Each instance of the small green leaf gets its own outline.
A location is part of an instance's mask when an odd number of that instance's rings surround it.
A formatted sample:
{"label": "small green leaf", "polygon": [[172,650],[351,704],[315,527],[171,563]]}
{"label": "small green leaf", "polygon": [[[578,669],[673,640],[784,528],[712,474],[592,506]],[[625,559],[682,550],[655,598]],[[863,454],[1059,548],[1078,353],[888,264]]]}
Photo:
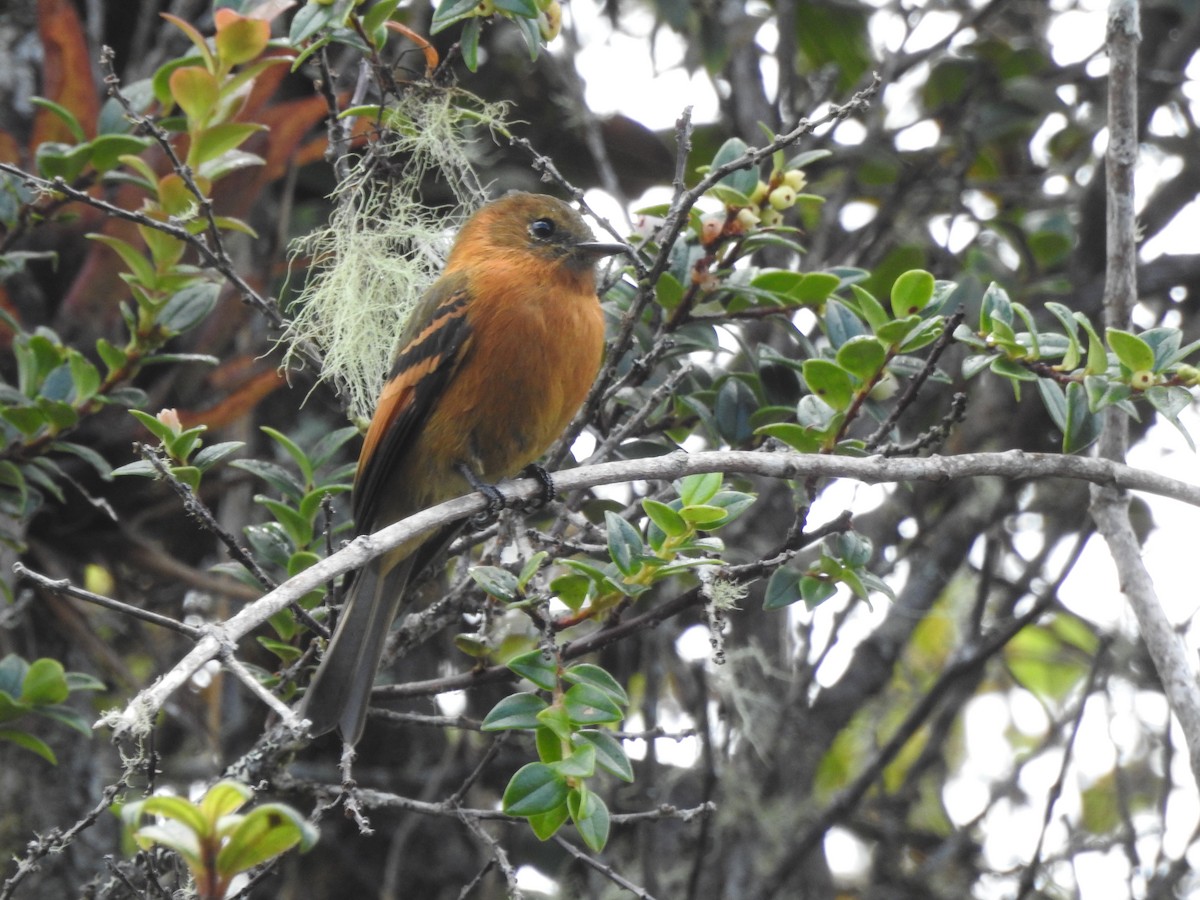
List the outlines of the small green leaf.
{"label": "small green leaf", "polygon": [[[313,538],[313,523],[301,516],[299,512],[282,502],[262,495],[255,495],[255,501],[267,508],[284,529],[296,549],[307,547]],[[199,469],[195,470],[199,475]]]}
{"label": "small green leaf", "polygon": [[544,813],[527,817],[529,825],[538,839],[544,841],[552,837],[567,820],[570,816],[566,802],[553,809]]}
{"label": "small green leaf", "polygon": [[241,818],[217,856],[217,869],[222,876],[229,877],[258,865],[298,845],[302,853],[317,843],[318,831],[295,810],[283,804],[269,803],[257,807]]}
{"label": "small green leaf", "polygon": [[209,788],[199,802],[200,813],[209,821],[213,822],[238,810],[253,798],[254,792],[248,785],[231,779],[224,779]]}
{"label": "small green leaf", "polygon": [[568,799],[568,807],[579,834],[589,848],[596,852],[603,850],[607,842],[610,829],[610,814],[602,799],[592,791],[580,786],[572,792]]}
{"label": "small green leaf", "polygon": [[579,683],[572,686],[563,696],[563,703],[571,722],[580,725],[589,725],[608,724],[618,722],[623,718],[623,710],[608,692],[590,683]]}
{"label": "small green leaf", "polygon": [[307,454],[292,440],[288,436],[277,430],[264,425],[261,430],[282,447],[299,467],[304,485],[312,485],[314,481],[313,466]]}
{"label": "small green leaf", "polygon": [[588,778],[594,775],[596,763],[596,752],[593,745],[585,743],[579,746],[568,756],[552,764],[561,775],[568,778]]}
{"label": "small green leaf", "polygon": [[667,536],[676,537],[686,534],[689,529],[687,524],[679,513],[666,504],[648,498],[642,500],[642,506],[647,515]]}
{"label": "small green leaf", "polygon": [[580,663],[568,667],[563,674],[564,680],[576,684],[589,684],[602,691],[623,707],[628,705],[629,699],[624,689],[620,684],[608,671],[601,667],[590,663]]}
{"label": "small green leaf", "polygon": [[550,691],[554,689],[557,683],[557,664],[553,657],[549,658],[539,649],[515,656],[506,663],[506,667],[518,675],[525,678],[543,690]]}
{"label": "small green leaf", "polygon": [[215,307],[220,291],[219,284],[208,282],[200,282],[185,287],[170,298],[158,315],[158,325],[173,334],[183,333],[203,321]]}
{"label": "small green leaf", "polygon": [[474,15],[478,0],[442,0],[435,11],[431,21],[430,34],[436,34],[458,21]]}
{"label": "small green leaf", "polygon": [[804,361],[802,370],[803,376],[810,390],[835,410],[843,411],[848,408],[853,398],[854,391],[849,372],[830,360],[816,358]]}
{"label": "small green leaf", "polygon": [[763,608],[767,610],[781,609],[791,605],[801,600],[802,596],[796,574],[784,568],[778,568],[770,577],[765,592]]}
{"label": "small green leaf", "polygon": [[760,427],[756,433],[768,435],[784,442],[797,451],[807,453],[818,452],[823,442],[823,432],[794,423],[773,423]]}
{"label": "small green leaf", "polygon": [[57,764],[56,756],[51,748],[43,741],[31,734],[17,729],[5,728],[0,728],[0,741],[7,741],[38,755],[53,765]]}
{"label": "small green leaf", "polygon": [[619,740],[607,732],[598,730],[587,730],[576,733],[576,737],[591,744],[596,749],[596,765],[625,782],[633,782],[634,776],[632,765]]}
{"label": "small green leaf", "polygon": [[816,608],[836,594],[837,590],[836,583],[826,578],[821,578],[811,575],[805,575],[800,579],[799,586],[800,594],[807,608],[811,610]]}
{"label": "small green leaf", "polygon": [[234,122],[223,122],[202,129],[194,138],[194,144],[189,154],[193,165],[199,165],[219,157],[223,154],[238,147],[254,133],[266,130],[266,126],[256,123]]}
{"label": "small green leaf", "polygon": [[506,788],[502,800],[502,807],[506,813],[514,816],[527,817],[549,813],[566,802],[568,791],[566,780],[549,765],[540,762],[526,764],[514,774]]}
{"label": "small green leaf", "polygon": [[933,297],[935,286],[935,280],[932,274],[924,270],[909,270],[900,275],[893,284],[890,297],[893,314],[898,318],[919,313]]}
{"label": "small green leaf", "polygon": [[44,97],[32,96],[28,101],[33,105],[46,110],[52,113],[66,124],[72,135],[77,143],[84,143],[87,139],[86,133],[77,117],[65,107]]}
{"label": "small green leaf", "polygon": [[605,516],[608,550],[613,561],[623,575],[630,576],[640,568],[640,560],[646,551],[640,534],[634,526],[612,511],[606,511]]}
{"label": "small green leaf", "polygon": [[521,591],[517,577],[505,569],[493,566],[474,566],[469,571],[470,577],[488,594],[507,603],[511,603],[521,599]]}
{"label": "small green leaf", "polygon": [[168,81],[172,97],[193,123],[202,124],[209,119],[220,97],[220,86],[215,76],[204,67],[196,66],[186,66],[173,70]]}
{"label": "small green leaf", "polygon": [[877,299],[869,292],[856,284],[851,284],[851,290],[857,302],[858,311],[873,331],[877,332],[882,327],[890,322],[892,318]]}
{"label": "small green leaf", "polygon": [[20,700],[35,706],[47,705],[60,703],[67,699],[70,692],[66,681],[64,668],[56,659],[40,658],[31,663],[23,680]]}
{"label": "small green leaf", "polygon": [[1090,411],[1084,386],[1076,382],[1071,382],[1066,389],[1066,422],[1067,426],[1064,430],[1063,445],[1063,452],[1068,454],[1077,453],[1089,446],[1100,436],[1102,417]]}
{"label": "small green leaf", "polygon": [[887,347],[876,337],[865,335],[850,338],[838,348],[835,363],[862,381],[868,381],[877,375],[887,359]]}
{"label": "small green leaf", "polygon": [[[729,173],[720,180],[719,184],[732,189],[746,197],[753,193],[759,180],[759,174],[756,168],[748,166]],[[724,142],[712,159],[712,168],[715,169],[745,156],[749,148],[745,141],[734,136]]]}
{"label": "small green leaf", "polygon": [[723,481],[723,475],[719,473],[703,473],[684,477],[675,483],[676,490],[683,505],[703,505],[713,498],[720,489]]}
{"label": "small green leaf", "polygon": [[524,692],[511,695],[498,702],[486,716],[481,726],[482,731],[496,731],[516,729],[521,730],[534,730],[541,725],[537,717],[540,712],[548,707],[548,703],[536,694]]}
{"label": "small green leaf", "polygon": [[1153,350],[1144,340],[1130,332],[1114,328],[1107,328],[1106,335],[1108,345],[1113,351],[1122,365],[1132,372],[1147,371],[1153,371],[1155,362],[1155,355]]}

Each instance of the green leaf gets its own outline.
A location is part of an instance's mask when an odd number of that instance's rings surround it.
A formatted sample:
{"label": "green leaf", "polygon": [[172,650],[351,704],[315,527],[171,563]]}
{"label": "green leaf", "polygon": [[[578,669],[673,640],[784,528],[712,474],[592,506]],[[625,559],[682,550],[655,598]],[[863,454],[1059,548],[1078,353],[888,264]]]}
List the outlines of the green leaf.
{"label": "green leaf", "polygon": [[783,568],[775,569],[768,581],[765,593],[763,608],[767,610],[781,609],[796,603],[802,599],[798,579],[795,573]]}
{"label": "green leaf", "polygon": [[826,578],[822,578],[812,575],[806,575],[801,577],[799,584],[800,595],[809,610],[815,609],[836,594],[837,586],[835,582]]}
{"label": "green leaf", "polygon": [[141,251],[135,248],[127,242],[118,238],[100,234],[87,234],[88,238],[102,243],[117,252],[135,278],[135,282],[143,286],[153,286],[156,282],[157,276],[150,262]]}
{"label": "green leaf", "polygon": [[[758,170],[750,165],[745,168],[736,170],[724,176],[718,183],[734,190],[748,198],[754,191],[758,184],[759,176]],[[734,136],[725,141],[714,156],[711,164],[713,169],[717,168],[745,156],[749,148],[745,141]]]}
{"label": "green leaf", "polygon": [[20,700],[35,706],[61,703],[68,698],[70,692],[66,682],[64,668],[58,661],[50,658],[40,658],[31,663],[23,680]]}
{"label": "green leaf", "polygon": [[835,298],[827,301],[824,308],[822,324],[831,344],[835,348],[839,348],[850,339],[866,334],[867,330],[858,315],[841,302]]}
{"label": "green leaf", "polygon": [[1107,328],[1106,335],[1108,345],[1113,351],[1120,363],[1132,372],[1153,371],[1155,362],[1155,355],[1153,350],[1144,340],[1130,332],[1114,328]]}
{"label": "green leaf", "polygon": [[853,398],[854,389],[848,372],[832,361],[818,358],[806,360],[803,365],[802,374],[810,390],[835,410],[843,411],[848,408]]}
{"label": "green leaf", "polygon": [[225,779],[211,786],[199,802],[198,806],[201,813],[207,821],[213,822],[238,810],[254,797],[254,792],[248,785],[231,779]]}
{"label": "green leaf", "polygon": [[269,803],[255,808],[242,818],[219,851],[217,858],[217,869],[225,878],[245,871],[297,846],[304,852],[314,845],[318,837],[318,831],[295,810],[283,804]]}
{"label": "green leaf", "polygon": [[1175,385],[1167,386],[1158,385],[1150,387],[1143,393],[1154,408],[1168,420],[1174,421],[1182,411],[1192,404],[1193,398],[1190,392],[1185,388]]}
{"label": "green leaf", "polygon": [[199,165],[219,157],[226,152],[239,146],[254,133],[266,130],[266,126],[256,123],[234,122],[223,122],[202,129],[194,138],[194,144],[189,154],[194,165]]}
{"label": "green leaf", "polygon": [[566,802],[568,791],[566,780],[549,765],[538,762],[525,765],[515,773],[506,788],[502,800],[502,807],[506,813],[514,816],[527,817],[549,813]]}
{"label": "green leaf", "polygon": [[102,174],[110,171],[120,165],[122,156],[140,153],[154,142],[151,138],[120,134],[99,135],[90,144],[90,162],[97,172]]}
{"label": "green leaf", "polygon": [[158,325],[173,334],[183,333],[203,321],[215,307],[220,291],[220,285],[209,282],[199,282],[185,287],[170,298],[158,315]]}
{"label": "green leaf", "polygon": [[700,505],[705,504],[715,496],[720,489],[723,481],[723,475],[719,473],[703,473],[686,476],[675,483],[676,490],[683,505]]}
{"label": "green leaf", "polygon": [[203,124],[208,120],[220,98],[220,86],[215,76],[205,68],[200,66],[186,66],[174,70],[170,75],[168,81],[172,97],[193,124]]}
{"label": "green leaf", "polygon": [[470,72],[475,72],[478,68],[478,56],[479,44],[482,30],[481,19],[472,17],[463,27],[460,39],[460,46],[464,62]]}
{"label": "green leaf", "polygon": [[478,0],[442,0],[435,11],[431,20],[430,35],[436,34],[458,21],[474,15]]}
{"label": "green leaf", "polygon": [[57,759],[52,749],[43,741],[31,734],[17,729],[5,728],[0,728],[0,741],[7,741],[38,755],[53,765],[57,765]]}
{"label": "green leaf", "polygon": [[687,533],[689,529],[687,524],[679,513],[668,505],[652,499],[646,498],[641,501],[643,509],[652,522],[667,535],[671,537],[678,537]]}
{"label": "green leaf", "polygon": [[506,667],[518,675],[525,678],[543,690],[550,691],[556,687],[558,670],[557,661],[552,657],[548,659],[539,648],[514,657],[506,662]]}
{"label": "green leaf", "polygon": [[893,284],[890,297],[893,314],[898,318],[919,313],[927,305],[934,295],[935,280],[932,274],[927,271],[918,269],[905,272],[898,277]]}
{"label": "green leaf", "polygon": [[502,568],[493,566],[476,566],[470,568],[469,573],[471,578],[488,594],[507,603],[511,603],[521,599],[521,591],[517,577],[510,572]]}
{"label": "green leaf", "polygon": [[876,336],[861,335],[849,339],[838,348],[835,362],[841,367],[864,382],[874,378],[883,366],[887,357],[887,348]]}
{"label": "green leaf", "polygon": [[640,568],[642,557],[645,553],[645,548],[640,534],[634,526],[612,511],[606,511],[605,517],[608,551],[617,568],[623,575],[630,576]]}
{"label": "green leaf", "polygon": [[750,438],[754,432],[749,420],[760,405],[755,393],[741,378],[730,377],[725,379],[718,391],[714,411],[718,432],[723,439],[732,446],[740,445]]}
{"label": "green leaf", "polygon": [[524,692],[511,695],[498,702],[486,716],[481,726],[482,731],[521,730],[534,730],[541,725],[537,717],[540,712],[548,707],[548,703],[536,694]]}
{"label": "green leaf", "polygon": [[989,333],[994,332],[997,321],[1011,327],[1013,322],[1013,314],[1010,301],[1006,292],[998,283],[992,282],[985,291],[981,304],[980,321],[980,332]]}
{"label": "green leaf", "polygon": [[596,752],[596,764],[602,769],[622,780],[631,783],[634,779],[632,765],[619,740],[607,732],[598,730],[587,730],[576,733],[576,737],[592,745]]}
{"label": "green leaf", "polygon": [[202,448],[192,460],[193,464],[203,472],[207,471],[220,461],[244,447],[246,443],[239,441],[229,441],[215,444]]}
{"label": "green leaf", "polygon": [[122,812],[124,818],[135,823],[144,815],[164,817],[178,823],[195,836],[201,836],[209,833],[211,823],[201,812],[198,806],[179,796],[163,794],[157,794],[126,807]]}
{"label": "green leaf", "polygon": [[774,423],[760,427],[756,433],[768,435],[782,441],[799,452],[808,453],[816,452],[821,448],[823,441],[823,432],[812,428],[793,423]]}
{"label": "green leaf", "polygon": [[851,289],[857,302],[858,311],[873,331],[877,331],[893,319],[874,296],[869,292],[856,284],[852,284]]}
{"label": "green leaf", "polygon": [[616,703],[626,707],[629,703],[629,699],[624,689],[620,684],[608,671],[601,667],[590,663],[580,663],[568,667],[563,674],[564,680],[576,684],[589,684],[604,692]]}
{"label": "green leaf", "polygon": [[313,523],[301,516],[299,512],[282,502],[262,495],[255,495],[255,501],[267,508],[283,528],[296,549],[306,548],[313,538]]}
{"label": "green leaf", "polygon": [[538,839],[544,841],[552,837],[567,820],[569,816],[568,805],[564,802],[554,809],[544,813],[527,817],[529,825]]}
{"label": "green leaf", "polygon": [[307,455],[298,445],[283,433],[271,427],[263,426],[261,430],[282,447],[299,467],[304,485],[312,485],[314,481],[314,474],[312,464]]}
{"label": "green leaf", "polygon": [[589,683],[579,683],[572,686],[563,696],[563,703],[571,722],[577,725],[592,725],[616,723],[623,719],[623,711],[621,707],[608,691]]}
{"label": "green leaf", "polygon": [[539,551],[528,559],[518,574],[517,579],[518,585],[523,592],[530,582],[540,569],[549,556],[548,551]]}
{"label": "green leaf", "polygon": [[1098,414],[1092,413],[1089,408],[1086,393],[1083,386],[1077,382],[1072,382],[1066,386],[1066,426],[1063,438],[1063,452],[1069,454],[1081,452],[1098,438],[1102,427],[1102,417]]}
{"label": "green leaf", "polygon": [[495,0],[495,5],[498,10],[511,13],[517,16],[529,19],[536,19],[538,12],[538,8],[533,0]]}
{"label": "green leaf", "polygon": [[28,101],[33,105],[46,110],[52,113],[66,124],[72,135],[77,143],[84,143],[87,139],[86,133],[77,117],[65,107],[49,99],[38,96],[31,96]]}
{"label": "green leaf", "polygon": [[682,300],[684,291],[681,283],[670,272],[664,272],[656,282],[655,295],[658,302],[665,310],[671,311],[678,307]]}
{"label": "green leaf", "polygon": [[568,778],[588,778],[594,775],[596,763],[596,751],[592,745],[584,743],[579,746],[568,756],[552,764],[559,773]]}
{"label": "green leaf", "polygon": [[580,835],[589,848],[596,852],[603,850],[607,842],[610,829],[610,814],[602,799],[595,793],[581,786],[572,792],[568,799],[568,809]]}

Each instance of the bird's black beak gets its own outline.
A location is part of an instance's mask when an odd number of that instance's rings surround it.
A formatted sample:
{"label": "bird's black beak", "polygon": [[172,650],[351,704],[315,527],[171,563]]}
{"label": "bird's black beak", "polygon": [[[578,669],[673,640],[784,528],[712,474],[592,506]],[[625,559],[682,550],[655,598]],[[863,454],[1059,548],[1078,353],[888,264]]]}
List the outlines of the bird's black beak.
{"label": "bird's black beak", "polygon": [[597,258],[630,252],[629,248],[622,243],[592,241],[590,242],[581,242],[575,246],[576,252]]}

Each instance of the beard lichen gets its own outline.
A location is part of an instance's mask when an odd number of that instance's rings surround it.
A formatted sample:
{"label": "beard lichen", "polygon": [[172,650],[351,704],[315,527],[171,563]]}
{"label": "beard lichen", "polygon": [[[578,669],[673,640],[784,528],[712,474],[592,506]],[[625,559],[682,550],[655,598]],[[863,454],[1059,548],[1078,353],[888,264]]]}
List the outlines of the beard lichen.
{"label": "beard lichen", "polygon": [[[506,133],[503,105],[485,103],[461,90],[415,85],[388,106],[372,108],[375,131],[331,196],[336,206],[327,224],[295,242],[290,252],[293,269],[303,261],[309,267],[303,285],[289,309],[290,320],[279,342],[286,347],[284,366],[302,364],[313,347],[322,360],[319,380],[331,382],[342,396],[352,421],[369,419],[396,349],[395,341],[420,298],[440,270],[453,229],[485,200],[485,191],[472,166],[469,152],[474,132],[482,128]],[[452,201],[435,209],[422,201],[422,185],[437,180]]]}

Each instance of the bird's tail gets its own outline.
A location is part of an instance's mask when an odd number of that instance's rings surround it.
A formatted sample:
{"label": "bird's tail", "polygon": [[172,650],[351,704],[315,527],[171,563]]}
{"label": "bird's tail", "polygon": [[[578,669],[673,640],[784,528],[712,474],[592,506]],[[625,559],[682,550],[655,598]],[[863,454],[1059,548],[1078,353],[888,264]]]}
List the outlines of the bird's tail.
{"label": "bird's tail", "polygon": [[371,690],[392,621],[397,612],[417,555],[411,553],[396,563],[394,552],[374,559],[358,573],[350,587],[337,630],[307,691],[301,714],[312,722],[312,733],[319,735],[338,728],[346,742],[355,744],[364,729]]}

